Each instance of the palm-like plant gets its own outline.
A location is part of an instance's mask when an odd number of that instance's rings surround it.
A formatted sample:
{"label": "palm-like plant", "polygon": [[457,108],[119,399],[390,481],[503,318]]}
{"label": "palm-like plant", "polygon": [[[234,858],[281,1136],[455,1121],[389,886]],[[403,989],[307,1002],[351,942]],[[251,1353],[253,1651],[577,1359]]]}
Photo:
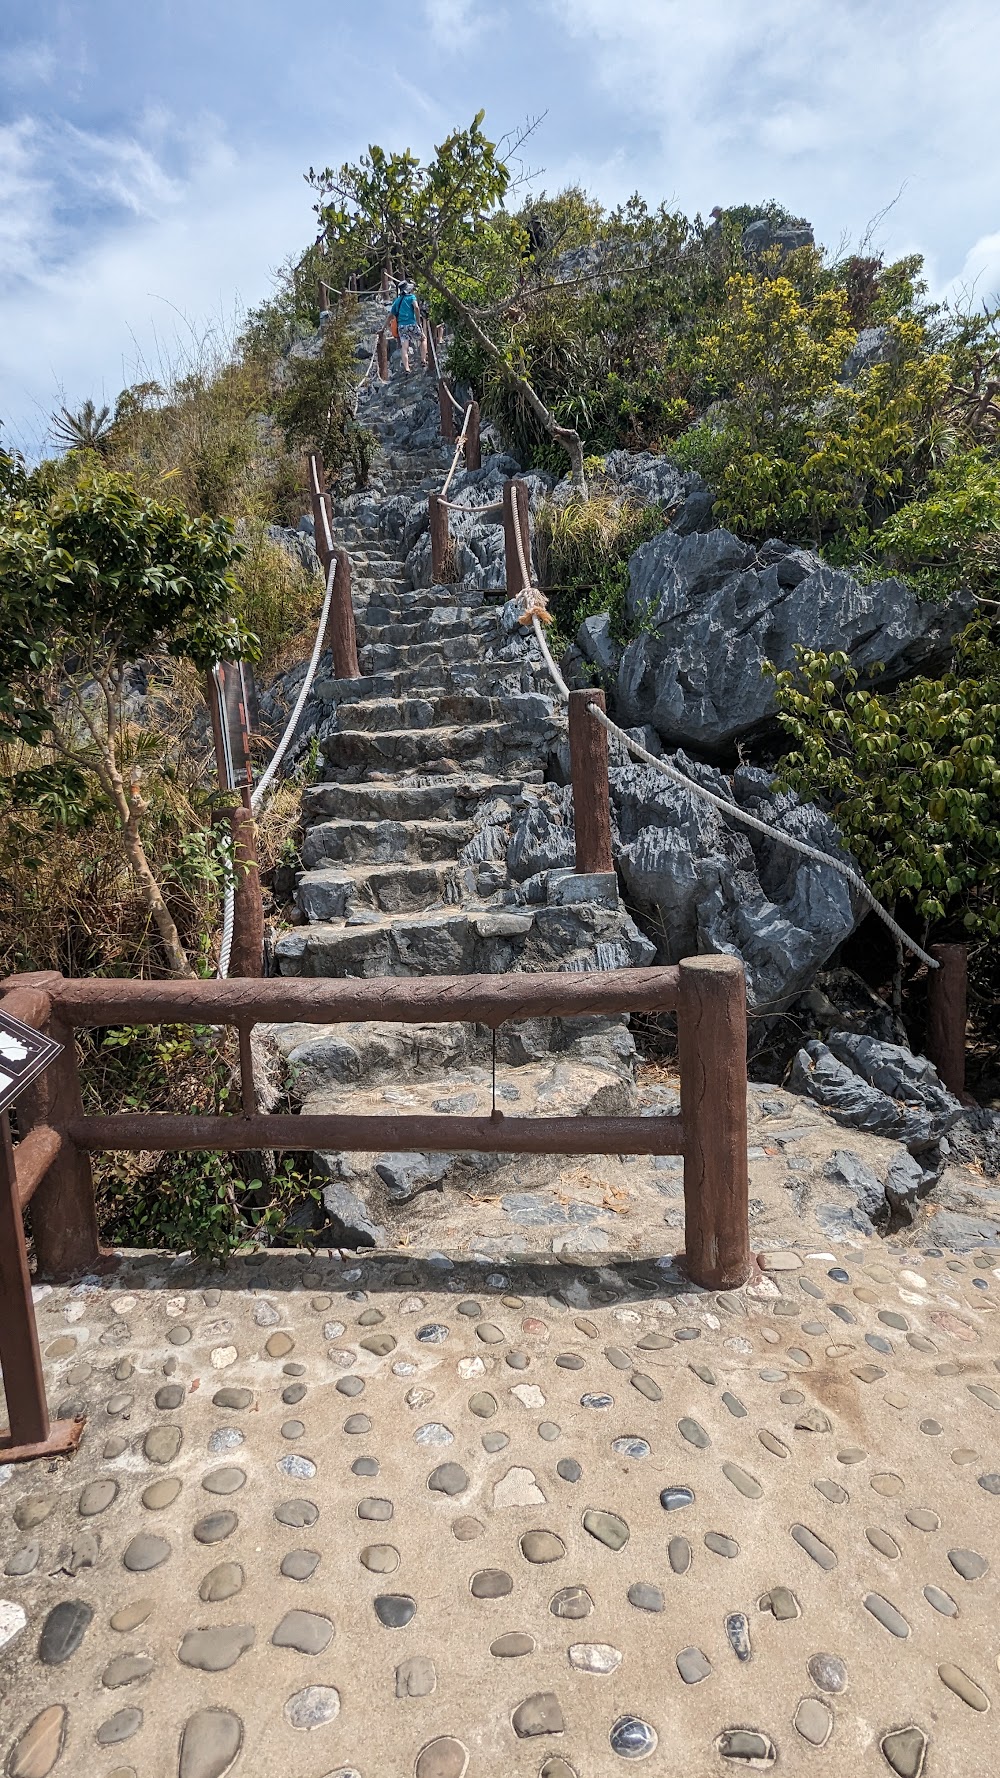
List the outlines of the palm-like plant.
{"label": "palm-like plant", "polygon": [[91,450],[103,455],[109,447],[112,426],[111,411],[107,404],[98,409],[93,401],[88,398],[75,413],[62,406],[52,421],[53,435],[57,443],[68,449]]}

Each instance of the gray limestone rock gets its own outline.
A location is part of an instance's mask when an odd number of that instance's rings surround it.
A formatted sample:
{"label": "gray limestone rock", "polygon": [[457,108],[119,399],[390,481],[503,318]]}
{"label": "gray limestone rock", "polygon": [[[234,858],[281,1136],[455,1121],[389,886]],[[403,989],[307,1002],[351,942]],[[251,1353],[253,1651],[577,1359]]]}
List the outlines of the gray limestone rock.
{"label": "gray limestone rock", "polygon": [[790,1090],[804,1094],[830,1111],[839,1123],[896,1139],[916,1154],[933,1147],[962,1117],[962,1105],[943,1086],[932,1064],[899,1045],[881,1042],[854,1032],[830,1032],[826,1044],[815,1038],[798,1051],[787,1083]]}
{"label": "gray limestone rock", "polygon": [[924,602],[902,581],[890,578],[864,587],[845,570],[831,568],[811,553],[770,544],[757,551],[724,529],[682,536],[671,528],[640,546],[630,560],[629,615],[647,626],[625,649],[616,684],[620,717],[626,724],[650,722],[667,742],[711,754],[730,750],[739,739],[764,732],[776,715],[773,681],[762,670],[766,661],[782,669],[795,667],[795,647],[845,650],[864,683],[877,670],[880,687],[932,667],[946,656],[952,638],[972,614],[971,596],[963,590],[941,605]]}
{"label": "gray limestone rock", "polygon": [[[639,911],[664,963],[702,952],[740,955],[746,964],[750,1003],[761,1010],[776,1011],[809,984],[818,969],[853,931],[862,908],[844,877],[737,823],[649,766],[613,767],[610,776],[617,831],[616,857],[629,903]],[[771,774],[742,765],[730,778],[679,753],[671,761],[697,784],[820,851],[846,859],[834,824],[818,808],[774,789]]]}

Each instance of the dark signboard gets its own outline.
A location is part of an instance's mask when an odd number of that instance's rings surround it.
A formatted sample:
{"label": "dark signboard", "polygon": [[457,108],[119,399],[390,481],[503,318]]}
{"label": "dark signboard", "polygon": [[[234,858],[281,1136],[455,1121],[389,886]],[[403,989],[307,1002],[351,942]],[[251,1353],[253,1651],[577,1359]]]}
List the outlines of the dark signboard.
{"label": "dark signboard", "polygon": [[63,1046],[47,1036],[7,1014],[0,1003],[0,1112],[4,1111],[53,1060],[61,1051]]}

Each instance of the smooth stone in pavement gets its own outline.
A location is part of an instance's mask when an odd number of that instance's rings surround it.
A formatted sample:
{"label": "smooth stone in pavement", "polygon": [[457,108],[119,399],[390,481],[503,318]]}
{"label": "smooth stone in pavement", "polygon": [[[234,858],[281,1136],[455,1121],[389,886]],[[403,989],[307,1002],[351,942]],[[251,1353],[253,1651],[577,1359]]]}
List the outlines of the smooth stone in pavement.
{"label": "smooth stone in pavement", "polygon": [[183,1726],[180,1743],[178,1778],[225,1778],[239,1755],[243,1741],[243,1723],[235,1713],[225,1708],[209,1706],[194,1713]]}
{"label": "smooth stone in pavement", "polygon": [[143,1452],[149,1461],[161,1464],[171,1463],[179,1451],[184,1434],[180,1428],[167,1425],[154,1427],[146,1436],[143,1445]]}
{"label": "smooth stone in pavement", "polygon": [[96,1516],[107,1510],[115,1500],[119,1491],[118,1484],[115,1480],[106,1479],[90,1483],[81,1492],[78,1504],[78,1511],[81,1516]]}
{"label": "smooth stone in pavement", "polygon": [[619,1718],[611,1728],[609,1738],[612,1751],[621,1758],[635,1761],[645,1759],[655,1751],[657,1744],[657,1734],[651,1724],[636,1716],[626,1715]]}
{"label": "smooth stone in pavement", "polygon": [[463,1743],[452,1737],[440,1737],[429,1743],[418,1754],[414,1769],[414,1778],[464,1778],[468,1768],[469,1754]]}
{"label": "smooth stone in pavement", "polygon": [[569,1458],[559,1459],[556,1467],[559,1477],[568,1482],[575,1483],[582,1479],[583,1471],[581,1466],[577,1460]]}
{"label": "smooth stone in pavement", "polygon": [[318,1509],[313,1502],[303,1499],[294,1499],[280,1503],[273,1513],[277,1523],[294,1528],[305,1528],[315,1523],[319,1516]]}
{"label": "smooth stone in pavement", "polygon": [[692,1559],[692,1553],[691,1546],[686,1537],[676,1536],[669,1540],[668,1547],[668,1559],[672,1570],[675,1574],[682,1575],[689,1569]]}
{"label": "smooth stone in pavement", "polygon": [[182,1406],[185,1398],[185,1387],[181,1384],[172,1383],[161,1386],[156,1392],[154,1398],[155,1405],[159,1410],[174,1411]]}
{"label": "smooth stone in pavement", "polygon": [[225,1387],[216,1392],[212,1399],[215,1406],[233,1411],[238,1411],[248,1408],[253,1400],[252,1391],[246,1388],[232,1387]]}
{"label": "smooth stone in pavement", "polygon": [[226,1511],[204,1516],[194,1524],[193,1533],[195,1540],[206,1545],[221,1541],[232,1534],[238,1523],[237,1515],[233,1512]]}
{"label": "smooth stone in pavement", "polygon": [[166,1539],[148,1534],[139,1534],[130,1541],[123,1554],[122,1561],[125,1568],[132,1572],[146,1572],[158,1567],[167,1560],[171,1553],[171,1545]]}
{"label": "smooth stone in pavement", "polygon": [[712,1672],[711,1664],[703,1651],[693,1646],[680,1651],[676,1657],[677,1669],[684,1683],[690,1685],[696,1684],[710,1676]]}
{"label": "smooth stone in pavement", "polygon": [[912,1725],[885,1735],[881,1742],[881,1750],[888,1765],[897,1778],[922,1778],[928,1746],[928,1738],[918,1726]]}
{"label": "smooth stone in pavement", "polygon": [[395,1572],[399,1568],[400,1558],[399,1553],[393,1546],[385,1544],[369,1545],[361,1551],[360,1558],[361,1564],[370,1572],[383,1574]]}
{"label": "smooth stone in pavement", "polygon": [[910,1627],[899,1611],[887,1600],[877,1593],[868,1593],[863,1602],[865,1607],[890,1634],[899,1639],[909,1638]]}
{"label": "smooth stone in pavement", "polygon": [[635,1582],[629,1587],[627,1595],[629,1602],[638,1609],[654,1613],[662,1613],[665,1606],[663,1591],[658,1587],[649,1583]]}
{"label": "smooth stone in pavement", "polygon": [[556,1617],[573,1621],[585,1618],[594,1611],[594,1601],[584,1586],[571,1586],[558,1590],[550,1601],[549,1612]]}
{"label": "smooth stone in pavement", "polygon": [[694,1504],[695,1495],[693,1490],[685,1486],[671,1485],[662,1490],[659,1497],[661,1506],[668,1512],[678,1510]]}
{"label": "smooth stone in pavement", "polygon": [[767,1736],[755,1730],[739,1728],[723,1731],[716,1744],[722,1758],[732,1761],[738,1761],[746,1765],[755,1763],[758,1768],[771,1766],[776,1758],[774,1745]]}
{"label": "smooth stone in pavement", "polygon": [[520,1541],[521,1551],[527,1561],[533,1564],[542,1564],[554,1562],[565,1556],[566,1548],[561,1539],[552,1532],[545,1530],[533,1530],[523,1534]]}
{"label": "smooth stone in pavement", "polygon": [[5,1770],[10,1778],[47,1778],[60,1758],[70,1713],[63,1704],[56,1704],[43,1709],[28,1725],[13,1747]]}
{"label": "smooth stone in pavement", "polygon": [[129,1633],[147,1621],[154,1611],[155,1603],[152,1598],[140,1598],[119,1609],[110,1617],[110,1627],[118,1633]]}
{"label": "smooth stone in pavement", "polygon": [[118,1744],[134,1736],[142,1727],[144,1718],[142,1709],[136,1707],[129,1707],[119,1711],[102,1723],[96,1732],[96,1739],[99,1745],[105,1746]]}
{"label": "smooth stone in pavement", "polygon": [[374,1497],[361,1500],[358,1505],[357,1512],[359,1519],[370,1522],[387,1522],[393,1518],[393,1503],[387,1499]]}
{"label": "smooth stone in pavement", "polygon": [[579,1643],[571,1645],[568,1651],[568,1657],[570,1664],[574,1669],[596,1675],[605,1676],[615,1672],[621,1664],[623,1657],[621,1652],[610,1644],[592,1643]]}
{"label": "smooth stone in pavement", "polygon": [[531,1654],[535,1648],[535,1640],[530,1634],[519,1632],[511,1632],[498,1637],[490,1646],[491,1654],[499,1658],[517,1658]]}
{"label": "smooth stone in pavement", "polygon": [[949,1662],[939,1665],[938,1674],[943,1683],[947,1687],[972,1709],[978,1712],[986,1712],[990,1706],[990,1700],[986,1694],[961,1668]]}
{"label": "smooth stone in pavement", "polygon": [[242,1489],[247,1479],[244,1471],[238,1467],[226,1466],[215,1470],[205,1475],[202,1480],[202,1488],[207,1492],[218,1495],[227,1495]]}
{"label": "smooth stone in pavement", "polygon": [[629,1528],[626,1522],[617,1515],[605,1510],[591,1508],[584,1513],[582,1522],[585,1530],[598,1541],[613,1551],[620,1551],[629,1540]]}
{"label": "smooth stone in pavement", "polygon": [[469,1485],[469,1479],[465,1469],[452,1461],[439,1466],[429,1476],[427,1485],[429,1489],[450,1496],[454,1496],[466,1490]]}
{"label": "smooth stone in pavement", "polygon": [[154,1662],[148,1655],[123,1655],[112,1659],[106,1666],[102,1675],[102,1684],[108,1689],[116,1689],[145,1678],[153,1671]]}
{"label": "smooth stone in pavement", "polygon": [[43,1625],[38,1648],[38,1657],[45,1665],[60,1665],[69,1660],[79,1647],[94,1615],[92,1607],[82,1600],[66,1600],[55,1605],[49,1612]]}
{"label": "smooth stone in pavement", "polygon": [[376,1615],[381,1623],[386,1627],[394,1629],[402,1628],[410,1623],[416,1613],[416,1602],[408,1595],[382,1595],[376,1597],[373,1603]]}
{"label": "smooth stone in pavement", "polygon": [[799,1703],[793,1720],[795,1729],[811,1745],[822,1748],[829,1738],[833,1727],[833,1717],[829,1707],[819,1700],[805,1696]]}
{"label": "smooth stone in pavement", "polygon": [[983,1578],[988,1571],[989,1563],[982,1555],[969,1549],[957,1548],[948,1551],[948,1559],[955,1571],[966,1581],[973,1582]]}
{"label": "smooth stone in pavement", "polygon": [[23,1546],[12,1554],[6,1563],[4,1569],[5,1574],[12,1577],[22,1577],[33,1572],[39,1563],[41,1552],[41,1546],[36,1541]]}
{"label": "smooth stone in pavement", "polygon": [[728,1614],[725,1621],[726,1635],[732,1649],[738,1660],[745,1662],[751,1658],[751,1648],[749,1620],[743,1612]]}
{"label": "smooth stone in pavement", "polygon": [[395,1673],[395,1695],[398,1699],[430,1696],[436,1689],[436,1671],[432,1660],[425,1656],[415,1656],[399,1664]]}
{"label": "smooth stone in pavement", "polygon": [[218,1565],[207,1573],[202,1580],[199,1587],[199,1598],[204,1602],[218,1603],[234,1596],[242,1590],[245,1578],[243,1569],[239,1563],[227,1562]]}
{"label": "smooth stone in pavement", "polygon": [[290,1552],[283,1557],[279,1570],[283,1576],[298,1581],[307,1581],[315,1571],[321,1559],[320,1553],[312,1550],[301,1549]]}
{"label": "smooth stone in pavement", "polygon": [[513,1581],[511,1576],[504,1571],[496,1569],[485,1569],[473,1574],[470,1583],[470,1589],[473,1597],[480,1599],[490,1599],[508,1596],[513,1590]]}
{"label": "smooth stone in pavement", "polygon": [[181,1491],[181,1480],[176,1477],[167,1477],[149,1485],[143,1492],[141,1497],[143,1506],[152,1511],[161,1510],[170,1506]]}
{"label": "smooth stone in pavement", "polygon": [[928,1585],[923,1588],[924,1597],[933,1609],[946,1616],[952,1617],[958,1615],[958,1607],[954,1599],[947,1593],[933,1585]]}
{"label": "smooth stone in pavement", "polygon": [[254,1645],[255,1629],[248,1623],[187,1631],[183,1637],[178,1650],[178,1658],[183,1665],[207,1672],[221,1672],[231,1668],[245,1651]]}
{"label": "smooth stone in pavement", "polygon": [[301,1610],[292,1610],[287,1612],[275,1629],[271,1639],[274,1646],[293,1649],[302,1654],[317,1655],[324,1651],[334,1635],[334,1626],[331,1620],[323,1615]]}
{"label": "smooth stone in pavement", "polygon": [[843,1661],[835,1655],[824,1653],[817,1653],[808,1661],[808,1672],[814,1684],[820,1689],[832,1694],[839,1694],[845,1690],[848,1682],[847,1670]]}
{"label": "smooth stone in pavement", "polygon": [[531,1695],[515,1708],[511,1716],[512,1725],[517,1736],[523,1739],[542,1735],[563,1733],[565,1726],[562,1710],[556,1695],[551,1692],[542,1692]]}

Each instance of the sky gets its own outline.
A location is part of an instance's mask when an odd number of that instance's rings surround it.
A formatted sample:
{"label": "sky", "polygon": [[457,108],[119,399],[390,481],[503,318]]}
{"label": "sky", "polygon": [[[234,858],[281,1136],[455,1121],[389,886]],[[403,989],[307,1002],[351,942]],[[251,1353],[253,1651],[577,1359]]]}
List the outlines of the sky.
{"label": "sky", "polygon": [[773,196],[814,224],[818,241],[835,250],[870,238],[887,256],[922,251],[935,296],[1000,299],[1000,180],[994,83],[1000,60],[1000,7],[992,0],[613,0],[385,0],[370,8],[335,0],[307,9],[258,0],[36,0],[31,8],[0,0],[0,439],[34,457],[45,449],[52,411],[91,398],[112,403],[122,386],[196,358],[230,335],[240,312],[268,296],[276,269],[315,233],[305,170],[356,158],[371,141],[422,153],[484,106],[494,136],[540,118],[526,154],[538,188],[581,182],[608,204],[637,191],[694,212]]}

